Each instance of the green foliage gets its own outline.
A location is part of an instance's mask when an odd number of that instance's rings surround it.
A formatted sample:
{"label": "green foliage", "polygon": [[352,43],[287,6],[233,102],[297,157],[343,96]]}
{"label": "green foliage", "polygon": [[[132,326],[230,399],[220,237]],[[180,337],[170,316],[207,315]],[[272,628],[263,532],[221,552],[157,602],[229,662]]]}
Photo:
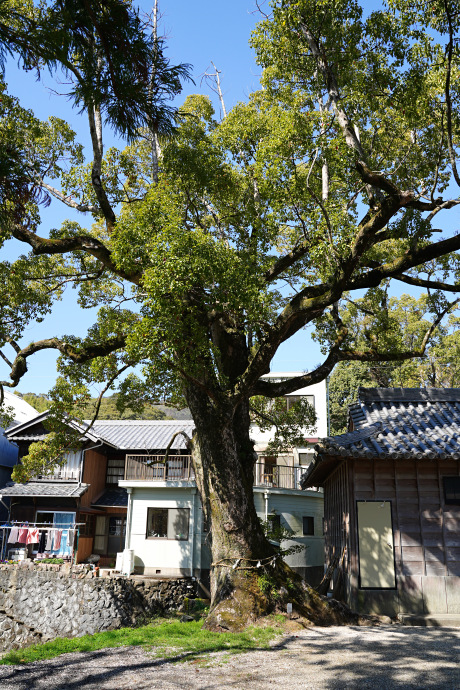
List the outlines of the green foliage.
{"label": "green foliage", "polygon": [[[117,404],[119,396],[116,392],[110,396],[106,396],[102,398],[98,416],[101,419],[113,420],[120,419],[148,419],[157,420],[174,418],[175,411],[164,407],[163,408],[146,403],[143,407],[142,411],[138,411],[130,407],[126,407],[123,411],[119,410]],[[47,395],[43,395],[31,393],[25,393],[20,396],[40,413],[45,411],[51,407],[52,402]],[[92,397],[83,413],[84,418],[91,418],[94,410],[97,399]]]}
{"label": "green foliage", "polygon": [[154,124],[156,131],[170,131],[175,110],[168,102],[181,91],[181,81],[189,77],[190,66],[185,64],[171,66],[165,55],[163,40],[153,36],[151,29],[132,4],[117,0],[106,0],[89,5],[82,0],[68,0],[43,3],[23,2],[16,0],[2,0],[0,7],[0,55],[13,50],[19,53],[26,69],[39,71],[44,63],[52,72],[62,68],[72,78],[69,95],[76,105],[85,108],[98,107],[113,128],[124,136],[135,137],[139,127]]}
{"label": "green foliage", "polygon": [[[249,432],[251,398],[259,426],[276,429],[272,452],[297,444],[315,420],[304,402],[288,411],[283,397],[326,377],[338,362],[372,362],[372,376],[383,378],[382,361],[397,362],[391,381],[404,369],[407,380],[454,381],[457,369],[443,343],[457,349],[456,321],[446,322],[454,311],[460,283],[460,236],[437,237],[439,221],[459,205],[457,159],[460,150],[458,16],[453,0],[428,4],[394,0],[367,15],[357,0],[272,0],[271,14],[262,20],[251,38],[262,70],[262,88],[217,122],[208,98],[190,96],[177,114],[165,99],[178,93],[185,66],[169,67],[162,46],[141,23],[131,4],[117,0],[94,4],[73,0],[35,4],[6,0],[0,3],[0,40],[5,58],[10,45],[29,69],[45,65],[72,74],[71,98],[90,118],[93,151],[86,157],[69,126],[54,118],[43,124],[6,93],[1,112],[0,141],[7,153],[0,176],[1,240],[12,238],[33,251],[0,266],[0,347],[9,371],[2,385],[15,386],[26,373],[28,358],[47,348],[59,351],[59,378],[51,394],[51,437],[44,448],[32,446],[22,476],[52,468],[71,441],[61,423],[68,415],[81,421],[87,413],[93,385],[116,395],[117,412],[140,414],[144,402],[190,407],[197,429],[195,444],[197,482],[204,494],[212,485],[217,506],[236,491],[247,497],[254,458]],[[85,336],[61,334],[23,345],[30,325],[47,317],[68,286],[75,288],[80,309],[98,308],[97,317]],[[325,359],[310,372],[285,382],[263,380],[280,346],[305,327],[313,329]],[[39,236],[39,205],[49,188],[58,199],[93,218],[88,227],[73,220]],[[389,290],[393,280],[427,290],[426,297],[391,302]],[[105,119],[128,141],[103,153],[99,123]],[[222,473],[215,434],[240,461],[240,472]],[[423,369],[402,362],[425,354],[428,335],[440,366]],[[344,406],[350,386],[342,382],[338,405]],[[218,482],[199,475],[204,467],[221,477]]]}
{"label": "green foliage", "polygon": [[[429,343],[423,358],[397,362],[340,362],[334,370],[329,383],[330,434],[334,435],[347,431],[348,406],[357,400],[359,387],[458,387],[460,383],[459,355],[460,351],[460,334],[458,317],[451,316],[445,325],[438,328]],[[382,338],[386,346],[396,352],[420,345],[429,324],[429,312],[433,305],[432,296],[423,295],[417,299],[405,294],[398,298],[387,298],[386,292],[382,291],[377,305],[361,298],[350,304],[344,315],[344,322],[355,339],[356,347],[363,347],[369,340],[373,346],[382,349]]]}
{"label": "green foliage", "polygon": [[4,665],[33,663],[31,662],[54,658],[62,654],[74,652],[92,652],[100,649],[130,646],[142,646],[149,651],[153,651],[155,656],[169,658],[180,657],[184,660],[190,659],[197,654],[225,651],[231,654],[244,652],[253,649],[267,649],[271,640],[279,634],[273,627],[249,628],[243,633],[215,633],[203,629],[201,620],[183,623],[173,620],[164,621],[160,620],[140,628],[126,628],[74,638],[59,638],[43,644],[35,645],[19,650],[10,651],[1,658],[0,663]]}
{"label": "green foliage", "polygon": [[255,396],[251,401],[251,420],[263,431],[272,430],[272,436],[266,447],[266,453],[276,455],[287,451],[291,448],[305,445],[305,437],[309,435],[316,424],[317,417],[314,407],[306,399],[284,398],[269,399],[262,396]]}
{"label": "green foliage", "polygon": [[304,551],[307,547],[303,544],[294,544],[286,548],[282,546],[282,542],[292,540],[295,536],[294,530],[285,525],[279,524],[274,524],[272,520],[269,519],[265,520],[260,520],[264,534],[272,543],[277,551],[283,558]]}
{"label": "green foliage", "polygon": [[48,396],[43,394],[27,393],[19,395],[36,410],[39,414],[47,410],[51,406],[51,402]]}
{"label": "green foliage", "polygon": [[268,572],[264,572],[263,574],[259,576],[257,581],[260,589],[266,596],[276,600],[279,595],[277,587],[277,583],[273,577]]}

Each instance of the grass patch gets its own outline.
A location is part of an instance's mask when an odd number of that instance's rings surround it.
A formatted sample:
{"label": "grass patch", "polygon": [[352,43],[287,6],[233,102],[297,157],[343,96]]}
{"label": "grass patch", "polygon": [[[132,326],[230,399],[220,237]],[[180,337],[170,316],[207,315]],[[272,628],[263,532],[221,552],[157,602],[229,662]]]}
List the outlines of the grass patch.
{"label": "grass patch", "polygon": [[157,657],[174,657],[185,655],[187,659],[192,655],[222,651],[237,653],[257,648],[262,649],[268,648],[270,641],[281,632],[273,627],[254,627],[240,633],[215,633],[202,629],[202,620],[192,621],[184,623],[175,620],[159,621],[137,628],[126,628],[75,638],[61,638],[6,653],[0,660],[0,664],[26,664],[36,661],[50,659],[66,653],[75,652],[90,652],[106,648],[130,646],[142,646],[146,649],[154,651]]}

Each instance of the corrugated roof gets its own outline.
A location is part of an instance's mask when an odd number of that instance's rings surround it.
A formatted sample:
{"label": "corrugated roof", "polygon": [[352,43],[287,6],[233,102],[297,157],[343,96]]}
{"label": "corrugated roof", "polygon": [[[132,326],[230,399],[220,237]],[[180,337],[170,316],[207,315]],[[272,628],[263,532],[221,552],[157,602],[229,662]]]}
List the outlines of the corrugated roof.
{"label": "corrugated roof", "polygon": [[68,498],[77,498],[84,494],[87,490],[89,485],[85,484],[58,482],[51,483],[45,482],[28,482],[24,484],[15,484],[1,488],[0,493],[3,497],[45,497]]}
{"label": "corrugated roof", "polygon": [[[175,433],[182,431],[191,439],[194,429],[194,420],[97,420],[91,430],[96,435],[123,450],[139,450],[151,452],[165,450]],[[178,436],[173,442],[171,448],[177,450],[184,449],[188,446],[186,439],[182,436]]]}
{"label": "corrugated roof", "polygon": [[379,388],[369,389],[360,388],[358,392],[359,398],[358,402],[350,406],[349,414],[355,428],[352,432],[325,438],[315,446],[316,456],[303,481],[304,488],[324,479],[326,471],[335,464],[330,461],[324,464],[325,457],[375,459],[380,458],[413,459],[420,460],[424,459],[435,460],[446,458],[460,459],[460,389],[405,389],[399,388],[383,389]]}
{"label": "corrugated roof", "polygon": [[[48,432],[42,425],[49,415],[49,410],[42,413],[34,416],[33,418],[9,428],[5,435],[10,441],[39,441],[44,439]],[[83,438],[95,442],[99,440],[92,430],[87,431],[73,420],[69,419],[67,423],[70,427],[79,433],[84,434]]]}

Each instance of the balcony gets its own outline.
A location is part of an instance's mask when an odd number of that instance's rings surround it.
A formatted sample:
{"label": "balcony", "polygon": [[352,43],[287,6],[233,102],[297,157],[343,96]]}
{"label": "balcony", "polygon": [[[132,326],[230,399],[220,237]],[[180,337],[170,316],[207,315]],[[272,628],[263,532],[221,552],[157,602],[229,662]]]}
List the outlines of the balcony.
{"label": "balcony", "polygon": [[194,480],[194,473],[191,462],[191,456],[187,455],[170,455],[166,463],[164,461],[164,455],[127,455],[125,467],[125,480],[143,481],[163,481]]}
{"label": "balcony", "polygon": [[301,476],[306,472],[306,467],[294,466],[284,466],[262,463],[256,463],[254,470],[254,486],[261,486],[277,488],[301,490],[300,484]]}
{"label": "balcony", "polygon": [[[124,480],[133,481],[164,481],[195,480],[194,472],[191,461],[191,455],[171,455],[165,464],[163,455],[127,455],[126,459]],[[254,467],[254,486],[261,487],[301,490],[300,483],[301,476],[305,473],[306,468],[298,466],[279,466],[271,464],[256,463]],[[312,488],[316,491],[321,491],[321,489]]]}
{"label": "balcony", "polygon": [[56,469],[52,474],[48,473],[38,474],[32,477],[32,481],[37,482],[43,481],[44,482],[78,482],[80,477],[80,469],[71,469],[64,467]]}

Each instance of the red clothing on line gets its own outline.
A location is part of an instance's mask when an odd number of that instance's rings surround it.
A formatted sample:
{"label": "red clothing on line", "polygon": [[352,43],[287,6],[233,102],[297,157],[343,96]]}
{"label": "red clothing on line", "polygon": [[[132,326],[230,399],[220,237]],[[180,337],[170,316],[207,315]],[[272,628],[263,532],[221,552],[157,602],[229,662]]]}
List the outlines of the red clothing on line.
{"label": "red clothing on line", "polygon": [[18,539],[18,543],[25,544],[27,543],[28,529],[29,528],[20,528],[19,530]]}
{"label": "red clothing on line", "polygon": [[38,528],[29,528],[27,531],[26,544],[31,544],[40,542],[39,541],[39,532]]}

